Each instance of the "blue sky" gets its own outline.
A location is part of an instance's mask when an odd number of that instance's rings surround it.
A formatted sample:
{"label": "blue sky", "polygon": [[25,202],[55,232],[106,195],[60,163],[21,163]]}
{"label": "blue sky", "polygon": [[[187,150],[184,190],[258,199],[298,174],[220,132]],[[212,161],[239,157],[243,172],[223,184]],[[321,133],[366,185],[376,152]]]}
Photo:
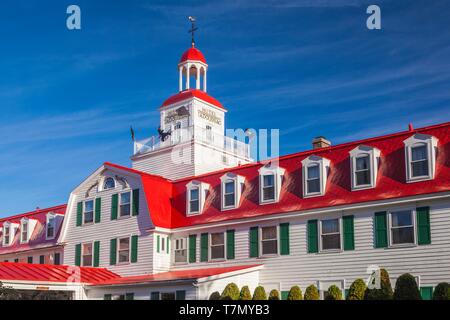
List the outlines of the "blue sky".
{"label": "blue sky", "polygon": [[[308,149],[313,136],[324,135],[335,144],[402,130],[411,122],[417,127],[450,120],[450,46],[449,1],[368,1],[346,0],[223,1],[95,1],[3,0],[0,9],[0,105],[2,111],[0,117],[0,217],[66,202],[71,190],[106,160],[129,166],[132,147],[129,131],[130,124],[135,127],[137,139],[155,134],[158,123],[158,108],[164,99],[177,91],[178,77],[176,66],[181,53],[190,46],[187,16],[194,15],[198,21],[197,47],[203,51],[209,64],[208,91],[228,108],[226,124],[228,128],[281,128],[281,154]],[[71,4],[80,5],[82,12],[82,31],[69,31],[66,27],[66,7]],[[369,4],[379,4],[382,12],[382,30],[369,31],[366,27],[366,9]]]}

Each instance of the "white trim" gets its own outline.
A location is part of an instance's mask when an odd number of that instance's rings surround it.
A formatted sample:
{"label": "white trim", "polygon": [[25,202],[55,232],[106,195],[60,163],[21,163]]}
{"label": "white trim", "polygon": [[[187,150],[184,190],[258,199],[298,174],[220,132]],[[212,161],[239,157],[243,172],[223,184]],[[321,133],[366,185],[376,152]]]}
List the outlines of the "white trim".
{"label": "white trim", "polygon": [[[25,217],[20,220],[20,234],[19,239],[21,244],[28,243],[28,242],[30,238],[30,219],[29,219],[26,217]],[[27,239],[23,239],[23,232],[24,224],[26,224],[26,231]]]}
{"label": "white trim", "polygon": [[[312,155],[301,161],[302,165],[302,170],[303,192],[303,197],[306,198],[320,196],[324,195],[326,190],[327,180],[328,176],[328,172],[330,165],[330,160],[319,156]],[[320,191],[318,192],[309,193],[307,189],[308,173],[308,168],[317,165],[319,166],[319,179]]]}
{"label": "white trim", "polygon": [[[81,243],[81,258],[80,265],[83,267],[93,267],[94,263],[94,241],[89,241]],[[91,265],[84,265],[84,245],[88,245],[90,244],[91,246],[91,257],[92,257],[91,261]]]}
{"label": "white trim", "polygon": [[[319,235],[318,239],[319,245],[319,253],[339,253],[343,251],[343,227],[342,223],[343,219],[341,214],[338,215],[333,217],[331,216],[324,217],[320,219],[318,219],[318,231]],[[338,220],[339,230],[339,241],[340,241],[338,249],[323,249],[322,244],[323,246],[322,235],[322,222],[328,220]]]}
{"label": "white trim", "polygon": [[[378,163],[380,155],[380,150],[374,147],[361,145],[350,151],[351,178],[352,191],[359,190],[363,190],[377,187],[376,186],[377,177],[378,171]],[[369,158],[370,183],[363,185],[356,185],[356,161],[358,158],[368,156]]]}
{"label": "white trim", "polygon": [[[117,239],[116,252],[116,265],[119,266],[131,264],[131,260],[132,242],[132,235],[127,235],[129,236],[120,236],[115,239]],[[120,240],[127,239],[127,237],[129,241],[128,250],[128,261],[121,262],[119,261],[120,259],[119,253],[120,249]]]}
{"label": "white trim", "polygon": [[[220,232],[212,232],[208,233],[209,240],[208,243],[208,261],[214,262],[221,261],[226,261],[227,259],[227,245],[226,232],[224,231]],[[222,258],[212,258],[212,235],[214,234],[221,234],[223,235],[223,239],[224,255]],[[220,245],[215,245],[218,246]]]}
{"label": "white trim", "polygon": [[[270,225],[266,225],[258,226],[259,230],[258,235],[258,243],[259,253],[258,257],[260,258],[273,257],[279,256],[280,252],[279,248],[280,244],[279,224],[268,224]],[[275,228],[276,230],[276,242],[277,240],[276,249],[276,253],[266,254],[263,253],[263,249],[262,244],[263,240],[262,239],[262,229],[264,228]],[[273,241],[273,239],[270,240]]]}
{"label": "white trim", "polygon": [[[51,212],[50,212],[46,214],[46,221],[45,232],[45,236],[46,240],[50,240],[55,239],[57,231],[56,232],[57,222],[56,220],[57,216],[55,213]],[[53,235],[52,237],[48,237],[48,232],[49,220],[52,219],[53,219],[54,223],[53,230]]]}
{"label": "white trim", "polygon": [[[186,215],[189,216],[201,214],[203,210],[207,193],[209,189],[210,185],[200,181],[194,180],[186,184]],[[198,189],[198,194],[199,210],[194,212],[190,212],[191,190]]]}
{"label": "white trim", "polygon": [[[407,139],[403,141],[405,146],[405,159],[406,181],[407,183],[411,183],[419,181],[430,180],[434,179],[435,175],[436,159],[436,152],[438,141],[436,137],[430,135],[422,134],[417,133]],[[411,164],[412,158],[412,148],[413,148],[422,144],[425,145],[427,149],[428,171],[428,175],[424,176],[414,177],[412,174],[412,168]]]}
{"label": "white trim", "polygon": [[[237,208],[239,207],[242,193],[242,191],[245,181],[245,177],[231,173],[227,173],[220,177],[221,183],[221,210],[223,211]],[[234,205],[229,206],[225,206],[225,185],[229,182],[234,182]]]}
{"label": "white trim", "polygon": [[[260,205],[279,202],[281,190],[282,181],[285,171],[285,169],[278,166],[272,166],[272,162],[263,166],[258,170],[259,174],[259,203]],[[263,199],[263,188],[264,176],[273,174],[274,178],[274,199],[270,199],[266,200]]]}
{"label": "white trim", "polygon": [[[388,247],[391,248],[397,248],[412,247],[417,246],[417,235],[416,214],[416,207],[406,206],[408,207],[397,208],[394,210],[388,210],[388,217],[387,221],[388,225]],[[404,243],[396,244],[392,243],[392,214],[395,213],[400,212],[403,211],[410,211],[411,213],[412,224],[413,230],[413,242],[411,243]]]}
{"label": "white trim", "polygon": [[[127,189],[118,193],[118,214],[117,218],[119,219],[123,219],[128,218],[132,216],[133,204],[133,193],[131,189]],[[129,207],[129,214],[127,215],[121,215],[122,198],[122,194],[126,194],[124,193],[128,193],[130,194]]]}

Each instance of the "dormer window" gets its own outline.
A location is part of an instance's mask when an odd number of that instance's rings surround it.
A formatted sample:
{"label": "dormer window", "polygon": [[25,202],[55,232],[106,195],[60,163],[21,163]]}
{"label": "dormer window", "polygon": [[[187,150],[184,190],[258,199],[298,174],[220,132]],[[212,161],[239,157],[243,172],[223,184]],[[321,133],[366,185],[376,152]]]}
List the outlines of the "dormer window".
{"label": "dormer window", "polygon": [[187,191],[187,205],[186,203],[187,211],[187,215],[200,214],[203,210],[204,205],[207,193],[209,189],[209,184],[203,182],[197,181],[191,181],[186,185]]}
{"label": "dormer window", "polygon": [[303,173],[303,196],[306,197],[320,196],[325,194],[327,179],[328,171],[330,163],[328,159],[312,155],[306,158],[302,161]]}
{"label": "dormer window", "polygon": [[29,238],[29,223],[28,219],[22,219],[21,224],[21,233],[20,242],[23,243],[24,243],[28,242]]}
{"label": "dormer window", "polygon": [[105,190],[114,189],[115,187],[115,182],[114,178],[110,177],[107,177],[104,181],[103,190]]}
{"label": "dormer window", "polygon": [[232,209],[238,207],[239,205],[243,187],[244,185],[245,178],[241,176],[231,173],[227,173],[221,177],[222,187],[221,186],[222,194],[222,210]]}
{"label": "dormer window", "polygon": [[282,180],[285,171],[286,170],[277,166],[273,166],[272,163],[264,166],[259,169],[260,179],[260,204],[278,202],[280,197]]}
{"label": "dormer window", "polygon": [[47,216],[46,227],[46,239],[52,239],[55,237],[56,223],[56,216],[52,214],[48,214]]}
{"label": "dormer window", "polygon": [[11,226],[7,221],[3,226],[3,246],[9,246],[11,242]]}
{"label": "dormer window", "polygon": [[378,160],[380,156],[380,151],[376,148],[368,146],[361,145],[350,151],[351,171],[352,190],[358,190],[363,189],[374,188],[376,184],[378,168]]}
{"label": "dormer window", "polygon": [[430,135],[420,134],[415,134],[404,141],[405,147],[406,169],[406,178],[407,182],[413,182],[433,179],[435,174],[436,151],[438,139]]}

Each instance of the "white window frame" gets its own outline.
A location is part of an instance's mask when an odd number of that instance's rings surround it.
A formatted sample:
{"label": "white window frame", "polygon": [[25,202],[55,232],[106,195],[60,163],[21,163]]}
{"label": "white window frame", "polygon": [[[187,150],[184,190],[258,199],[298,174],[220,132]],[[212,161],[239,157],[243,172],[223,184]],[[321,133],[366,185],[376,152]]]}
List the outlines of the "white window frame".
{"label": "white window frame", "polygon": [[[95,200],[93,199],[85,199],[87,200],[83,201],[83,209],[82,224],[85,225],[90,225],[94,223],[95,217]],[[85,222],[86,207],[86,203],[92,201],[92,221],[90,222]]]}
{"label": "white window frame", "polygon": [[[258,241],[259,251],[259,256],[262,257],[274,257],[279,255],[280,251],[279,246],[280,246],[280,242],[279,225],[266,225],[262,226],[259,226],[259,237]],[[264,228],[275,228],[276,230],[276,238],[277,242],[276,249],[276,253],[264,254],[263,251],[263,242],[262,235],[263,231],[261,230]],[[273,239],[270,240],[273,241]]]}
{"label": "white window frame", "polygon": [[[409,183],[434,179],[435,175],[436,159],[436,152],[438,141],[436,137],[430,135],[420,134],[418,133],[404,140],[405,149],[406,175],[406,182]],[[427,150],[428,164],[428,175],[415,177],[412,176],[412,168],[411,164],[412,158],[412,148],[421,144],[425,145]]]}
{"label": "white window frame", "polygon": [[[106,178],[105,176],[102,182],[102,188],[101,190],[103,191],[112,190],[116,189],[117,185],[117,182],[115,178],[110,176],[106,176]],[[114,187],[110,188],[106,188],[106,182],[108,179],[112,179],[114,182]]]}
{"label": "white window frame", "polygon": [[[259,169],[259,201],[260,205],[265,204],[274,203],[278,202],[280,198],[282,182],[285,171],[285,169],[280,167],[276,165],[275,166],[270,163],[263,166]],[[274,175],[274,199],[264,200],[263,197],[263,190],[264,176],[268,175]]]}
{"label": "white window frame", "polygon": [[[226,260],[227,254],[226,250],[227,250],[226,236],[225,232],[212,232],[208,234],[209,238],[208,244],[209,256],[209,260],[212,261],[222,261]],[[214,234],[222,234],[223,236],[223,242],[224,252],[224,256],[219,258],[212,258],[212,246],[213,248],[212,241],[212,235]],[[214,245],[217,246],[221,246],[219,245]]]}
{"label": "white window frame", "polygon": [[[417,235],[416,214],[416,208],[408,207],[400,207],[402,208],[398,208],[391,210],[388,211],[388,244],[390,248],[406,247],[410,247],[417,246]],[[395,244],[393,243],[392,228],[392,214],[397,212],[401,212],[402,211],[411,211],[412,217],[413,235],[414,241],[411,243],[405,243]]]}
{"label": "white window frame", "polygon": [[[231,173],[226,173],[220,178],[221,180],[221,210],[223,211],[238,208],[240,204],[241,197],[243,188],[245,181],[245,177]],[[234,182],[234,205],[229,206],[225,206],[225,187],[227,182]]]}
{"label": "white window frame", "polygon": [[[116,251],[117,263],[119,265],[125,265],[130,264],[131,260],[131,236],[125,236],[117,238],[117,247]],[[120,240],[125,240],[123,239],[128,239],[128,261],[120,261]],[[125,251],[124,249],[123,251]]]}
{"label": "white window frame", "polygon": [[[374,147],[361,145],[350,151],[351,178],[352,191],[368,189],[375,188],[378,174],[378,163],[380,156],[380,150]],[[362,185],[357,185],[356,170],[356,165],[357,159],[365,156],[369,156],[370,183]]]}
{"label": "white window frame", "polygon": [[[12,231],[13,227],[11,223],[10,222],[6,222],[3,224],[2,231],[2,245],[5,246],[9,246],[11,245],[14,232]],[[8,242],[4,241],[6,240],[5,234],[6,236],[6,229],[8,229]]]}
{"label": "white window frame", "polygon": [[[198,215],[202,213],[203,211],[204,206],[206,198],[210,185],[206,183],[195,180],[189,182],[186,186],[186,214],[187,216]],[[198,188],[199,200],[198,198],[199,204],[199,210],[194,212],[191,212],[190,208],[191,194],[191,190],[197,188]]]}
{"label": "white window frame", "polygon": [[[21,220],[20,229],[20,243],[28,243],[28,242],[30,238],[30,220],[26,218],[22,218]],[[26,232],[27,238],[25,239],[23,238],[24,226],[25,224],[26,226]]]}
{"label": "white window frame", "polygon": [[[188,247],[187,245],[188,239],[187,237],[184,237],[180,238],[174,239],[174,245],[173,243],[174,253],[174,263],[177,264],[186,264],[188,261]],[[183,261],[176,261],[176,255],[177,251],[185,251],[185,260]],[[181,240],[182,242],[181,248],[176,248],[181,246],[178,245],[180,242]]]}
{"label": "white window frame", "polygon": [[[330,160],[319,156],[312,155],[301,161],[302,165],[303,197],[306,198],[312,197],[321,196],[325,194],[328,177],[328,171],[330,167]],[[308,175],[308,167],[312,166],[317,164],[319,167],[320,187],[320,191],[316,192],[308,193],[307,187]]]}
{"label": "white window frame", "polygon": [[[133,195],[132,190],[126,190],[121,192],[120,192],[118,196],[118,218],[120,219],[124,219],[128,218],[132,216],[133,200]],[[123,215],[121,214],[122,210],[122,195],[128,193],[130,194],[129,207],[129,214],[127,215]]]}
{"label": "white window frame", "polygon": [[[343,232],[342,217],[325,217],[319,220],[319,251],[320,253],[324,253],[331,252],[331,253],[336,252],[342,252],[343,250]],[[327,220],[338,220],[339,230],[339,234],[340,248],[338,249],[323,249],[323,245],[322,236],[323,236],[322,229],[322,222]]]}
{"label": "white window frame", "polygon": [[[92,242],[84,242],[86,243],[82,243],[81,248],[82,248],[81,253],[81,264],[84,268],[84,266],[89,267],[93,267],[94,261],[94,243]],[[84,258],[85,254],[84,253],[84,249],[85,245],[90,245],[91,247],[91,265],[85,265],[84,262]]]}
{"label": "white window frame", "polygon": [[[56,236],[56,235],[57,215],[52,213],[48,213],[46,217],[46,226],[45,230],[46,240],[54,239]],[[48,234],[48,232],[51,218],[52,220],[53,218],[53,236],[49,237]]]}

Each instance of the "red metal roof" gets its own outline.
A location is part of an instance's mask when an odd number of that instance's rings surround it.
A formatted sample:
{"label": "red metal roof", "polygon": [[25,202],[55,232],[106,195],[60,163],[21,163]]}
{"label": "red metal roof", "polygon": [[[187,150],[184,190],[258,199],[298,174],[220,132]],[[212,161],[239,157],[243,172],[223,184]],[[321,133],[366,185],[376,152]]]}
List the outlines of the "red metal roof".
{"label": "red metal roof", "polygon": [[33,264],[23,263],[0,262],[0,281],[13,281],[49,282],[68,283],[87,283],[91,284],[101,282],[120,277],[120,276],[106,269],[102,268],[74,267],[73,266],[59,265]]}
{"label": "red metal roof", "polygon": [[181,59],[180,58],[180,63],[182,63],[189,60],[190,61],[198,61],[202,62],[206,64],[206,60],[204,56],[200,50],[194,47],[191,47],[183,53]]}
{"label": "red metal roof", "polygon": [[162,108],[171,105],[175,103],[194,98],[195,97],[208,103],[220,108],[224,109],[223,105],[217,100],[206,93],[204,91],[196,89],[188,89],[190,90],[185,90],[178,93],[172,96],[165,100],[161,107]]}
{"label": "red metal roof", "polygon": [[[0,245],[0,255],[15,252],[25,251],[35,249],[55,246],[59,235],[60,228],[62,224],[57,225],[56,235],[55,233],[55,239],[47,240],[45,232],[46,224],[46,217],[48,213],[52,212],[60,215],[64,215],[66,210],[66,204],[43,209],[38,209],[34,211],[3,218],[0,219],[0,226],[1,228],[6,221],[19,224],[19,228],[16,232],[14,237],[12,240],[11,245],[4,247]],[[22,218],[32,219],[36,220],[36,225],[32,231],[29,241],[26,243],[20,243],[20,223]],[[2,235],[1,231],[0,235]]]}

